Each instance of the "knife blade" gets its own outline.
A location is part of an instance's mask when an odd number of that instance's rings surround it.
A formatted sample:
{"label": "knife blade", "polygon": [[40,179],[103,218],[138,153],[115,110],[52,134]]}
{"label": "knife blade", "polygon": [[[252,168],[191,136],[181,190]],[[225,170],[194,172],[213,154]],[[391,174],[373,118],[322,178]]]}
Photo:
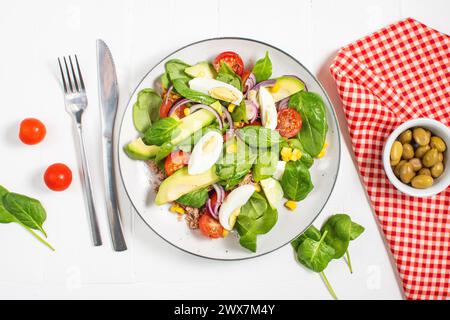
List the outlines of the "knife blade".
{"label": "knife blade", "polygon": [[123,233],[120,213],[118,205],[116,184],[115,183],[113,135],[113,131],[115,119],[118,107],[119,93],[116,72],[114,62],[110,51],[104,40],[97,39],[97,64],[99,95],[102,123],[102,135],[103,167],[105,179],[106,199],[106,204],[107,214],[113,246],[115,251],[122,251],[127,250],[126,242]]}

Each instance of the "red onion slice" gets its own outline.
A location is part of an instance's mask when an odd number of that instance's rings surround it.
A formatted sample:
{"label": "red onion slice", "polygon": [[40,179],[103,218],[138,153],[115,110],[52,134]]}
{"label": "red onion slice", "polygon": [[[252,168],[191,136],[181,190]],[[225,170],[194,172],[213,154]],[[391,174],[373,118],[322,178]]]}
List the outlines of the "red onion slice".
{"label": "red onion slice", "polygon": [[245,93],[256,85],[256,78],[254,74],[252,73],[250,73],[245,83],[244,82],[243,93]]}
{"label": "red onion slice", "polygon": [[223,201],[225,196],[225,192],[222,186],[216,183],[212,185],[217,195],[217,203],[220,203],[220,205]]}
{"label": "red onion slice", "polygon": [[282,110],[288,108],[290,97],[290,96],[283,99],[276,103],[276,106],[277,110]]}
{"label": "red onion slice", "polygon": [[246,109],[247,119],[250,122],[254,122],[258,116],[259,108],[254,101],[250,100],[245,100]]}
{"label": "red onion slice", "polygon": [[168,116],[171,116],[178,108],[187,103],[193,102],[194,101],[184,98],[177,100],[177,102],[171,107],[169,111]]}
{"label": "red onion slice", "polygon": [[234,125],[231,114],[230,113],[226,107],[222,106],[222,110],[225,115],[226,118],[228,123],[229,123],[229,129],[232,130],[234,129]]}
{"label": "red onion slice", "polygon": [[171,85],[168,89],[165,95],[163,103],[166,103],[170,97],[170,95],[173,89],[173,85]]}
{"label": "red onion slice", "polygon": [[219,123],[219,126],[222,131],[223,127],[223,121],[219,113],[212,107],[207,105],[201,104],[197,104],[190,107],[190,111],[193,112],[198,111],[196,110],[202,109],[207,110],[214,114]]}
{"label": "red onion slice", "polygon": [[207,210],[211,216],[217,220],[219,219],[218,214],[218,208],[217,204],[216,204],[213,209],[211,202],[211,199],[208,199],[206,205]]}
{"label": "red onion slice", "polygon": [[258,91],[261,86],[267,87],[271,87],[275,85],[276,81],[276,79],[271,79],[263,81],[262,81],[258,83],[249,90],[248,91],[252,90],[257,91]]}

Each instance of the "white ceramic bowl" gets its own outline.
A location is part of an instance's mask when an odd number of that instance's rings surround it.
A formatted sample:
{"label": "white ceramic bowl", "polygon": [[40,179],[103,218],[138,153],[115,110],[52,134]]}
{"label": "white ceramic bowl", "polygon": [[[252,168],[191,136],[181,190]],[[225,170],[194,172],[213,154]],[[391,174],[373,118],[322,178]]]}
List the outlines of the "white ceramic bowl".
{"label": "white ceramic bowl", "polygon": [[[405,122],[393,131],[388,138],[384,146],[383,153],[383,161],[384,169],[391,183],[400,191],[411,196],[424,197],[436,195],[446,189],[450,184],[450,168],[449,170],[450,162],[449,163],[450,155],[450,129],[440,122],[427,118],[420,118]],[[404,183],[396,177],[390,164],[390,151],[393,143],[402,132],[413,127],[422,127],[431,131],[433,135],[439,136],[443,139],[447,146],[444,157],[444,171],[440,177],[434,180],[434,185],[426,189],[416,189]]]}

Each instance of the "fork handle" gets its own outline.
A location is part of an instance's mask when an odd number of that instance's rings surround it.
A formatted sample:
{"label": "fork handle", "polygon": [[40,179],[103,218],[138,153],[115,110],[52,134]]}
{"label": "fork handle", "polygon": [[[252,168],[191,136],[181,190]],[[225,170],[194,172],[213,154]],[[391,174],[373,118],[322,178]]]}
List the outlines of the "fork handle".
{"label": "fork handle", "polygon": [[79,144],[80,148],[81,158],[81,168],[80,170],[82,186],[83,191],[86,205],[88,210],[92,237],[93,242],[94,246],[102,246],[102,241],[94,202],[91,184],[91,179],[87,162],[87,160],[84,139],[81,123],[76,124]]}

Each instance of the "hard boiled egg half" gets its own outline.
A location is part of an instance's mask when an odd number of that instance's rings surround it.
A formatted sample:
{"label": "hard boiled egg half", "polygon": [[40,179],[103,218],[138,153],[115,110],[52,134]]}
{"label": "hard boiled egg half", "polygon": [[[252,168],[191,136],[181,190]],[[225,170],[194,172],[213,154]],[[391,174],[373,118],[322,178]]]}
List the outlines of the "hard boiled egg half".
{"label": "hard boiled egg half", "polygon": [[274,99],[271,93],[265,87],[261,87],[258,92],[258,100],[260,108],[261,118],[263,127],[275,130],[277,126],[277,112]]}
{"label": "hard boiled egg half", "polygon": [[216,163],[220,156],[222,151],[223,145],[223,136],[219,132],[215,131],[209,131],[199,139],[199,140],[195,145],[190,156],[188,164],[188,175],[195,175],[200,174],[207,171]]}
{"label": "hard boiled egg half", "polygon": [[255,191],[255,187],[251,184],[247,184],[239,187],[235,189],[226,197],[219,210],[219,221],[222,226],[227,230],[232,230],[236,221],[237,217],[240,212],[240,208],[248,201]]}
{"label": "hard boiled egg half", "polygon": [[224,82],[213,79],[205,78],[195,78],[189,81],[189,85],[190,89],[206,94],[216,99],[228,102],[236,105],[240,104],[243,98],[243,93],[239,90],[233,86]]}

